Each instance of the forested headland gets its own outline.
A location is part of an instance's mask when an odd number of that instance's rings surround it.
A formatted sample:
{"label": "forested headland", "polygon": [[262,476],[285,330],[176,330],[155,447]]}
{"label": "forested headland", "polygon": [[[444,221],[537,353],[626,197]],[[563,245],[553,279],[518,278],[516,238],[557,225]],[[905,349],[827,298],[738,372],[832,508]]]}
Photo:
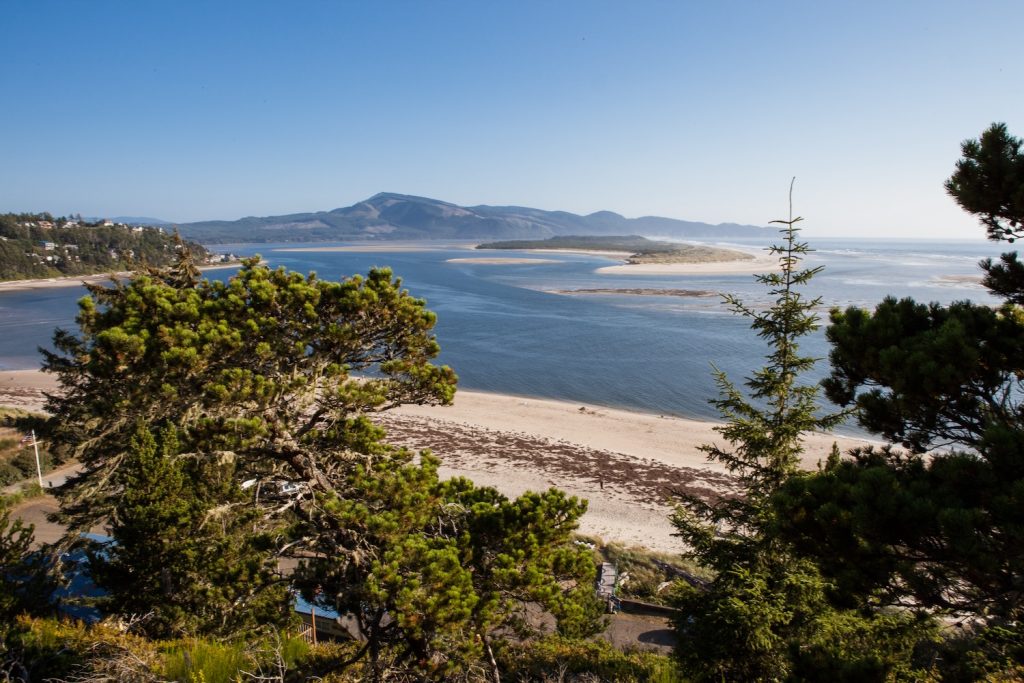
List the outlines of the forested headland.
{"label": "forested headland", "polygon": [[[48,278],[97,274],[128,270],[144,264],[158,267],[168,265],[176,259],[178,240],[162,228],[116,224],[109,221],[86,221],[78,217],[57,217],[44,213],[14,213],[0,214],[0,281]],[[211,255],[199,244],[188,242],[187,246],[199,263],[206,263]]]}

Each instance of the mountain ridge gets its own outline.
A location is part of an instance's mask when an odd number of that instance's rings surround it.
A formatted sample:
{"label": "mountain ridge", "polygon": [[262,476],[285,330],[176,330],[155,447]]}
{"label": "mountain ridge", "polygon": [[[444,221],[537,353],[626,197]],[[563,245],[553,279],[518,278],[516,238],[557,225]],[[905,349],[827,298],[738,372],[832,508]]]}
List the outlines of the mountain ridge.
{"label": "mountain ridge", "polygon": [[687,239],[774,236],[770,228],[732,223],[712,224],[654,216],[628,218],[611,211],[599,211],[585,215],[517,206],[461,206],[442,200],[390,192],[381,192],[350,206],[330,210],[261,217],[249,216],[233,221],[203,221],[179,224],[178,228],[184,237],[206,243],[255,242],[292,242],[370,240],[408,240],[541,239],[554,236],[587,234],[592,235],[641,234]]}

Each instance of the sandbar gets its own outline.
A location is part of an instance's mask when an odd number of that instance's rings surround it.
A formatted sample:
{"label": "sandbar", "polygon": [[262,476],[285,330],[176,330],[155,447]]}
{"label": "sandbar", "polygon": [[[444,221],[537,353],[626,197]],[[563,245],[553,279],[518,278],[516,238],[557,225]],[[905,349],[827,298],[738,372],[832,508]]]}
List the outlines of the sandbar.
{"label": "sandbar", "polygon": [[[734,478],[718,463],[709,462],[699,446],[710,442],[725,445],[716,430],[717,422],[629,411],[579,403],[459,390],[452,406],[403,406],[378,416],[392,443],[418,449],[430,448],[442,461],[442,477],[465,476],[480,485],[493,486],[509,496],[554,486],[588,501],[588,511],[581,520],[580,533],[670,553],[682,550],[670,521],[673,490],[711,497],[737,490]],[[0,405],[12,405],[31,410],[41,410],[46,393],[58,390],[54,376],[34,370],[0,372]],[[826,458],[834,441],[844,450],[867,443],[860,440],[815,433],[805,435],[802,465],[811,469]]]}
{"label": "sandbar", "polygon": [[671,263],[622,264],[597,268],[595,272],[602,274],[621,275],[718,275],[751,274],[780,271],[781,267],[777,257],[763,252],[750,252],[752,259]]}
{"label": "sandbar", "polygon": [[936,276],[932,279],[942,284],[951,285],[982,285],[983,280],[983,276],[979,275],[973,275],[965,274],[963,275],[950,275]]}
{"label": "sandbar", "polygon": [[457,258],[447,259],[446,262],[451,263],[481,264],[488,265],[540,264],[545,264],[560,263],[561,261],[553,259],[502,257],[471,257],[469,258]]}

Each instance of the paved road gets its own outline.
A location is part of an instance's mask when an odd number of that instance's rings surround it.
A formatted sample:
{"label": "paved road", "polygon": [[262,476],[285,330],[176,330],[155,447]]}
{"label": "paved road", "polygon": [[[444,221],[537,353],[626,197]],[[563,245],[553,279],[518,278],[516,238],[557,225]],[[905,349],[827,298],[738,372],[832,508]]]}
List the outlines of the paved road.
{"label": "paved road", "polygon": [[[43,476],[43,484],[44,488],[60,487],[72,475],[78,471],[81,466],[77,463],[65,465],[49,472]],[[8,495],[20,492],[25,485],[30,485],[36,482],[36,476],[32,478],[3,487],[0,491],[5,495]]]}
{"label": "paved road", "polygon": [[35,540],[34,547],[38,547],[42,545],[55,542],[64,535],[64,527],[49,521],[47,517],[52,513],[56,512],[58,508],[56,499],[48,495],[30,499],[15,507],[12,512],[12,516],[35,526],[34,535]]}

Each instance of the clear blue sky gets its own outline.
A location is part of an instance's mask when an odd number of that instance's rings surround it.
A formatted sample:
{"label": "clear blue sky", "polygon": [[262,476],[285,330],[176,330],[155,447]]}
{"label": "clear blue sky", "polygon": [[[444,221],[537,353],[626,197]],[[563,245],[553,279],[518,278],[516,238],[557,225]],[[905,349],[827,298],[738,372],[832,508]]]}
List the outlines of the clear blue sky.
{"label": "clear blue sky", "polygon": [[102,216],[143,215],[181,221],[326,210],[354,203],[381,190],[417,194],[464,204],[515,204],[586,213],[607,208],[629,216],[654,214],[694,220],[762,224],[785,213],[788,179],[797,176],[796,209],[806,220],[806,235],[981,237],[984,232],[946,196],[941,186],[959,155],[959,142],[999,120],[1024,137],[1024,1],[752,2],[551,2],[185,2],[2,0],[0,82],[6,99],[0,110],[0,211],[34,210]]}

